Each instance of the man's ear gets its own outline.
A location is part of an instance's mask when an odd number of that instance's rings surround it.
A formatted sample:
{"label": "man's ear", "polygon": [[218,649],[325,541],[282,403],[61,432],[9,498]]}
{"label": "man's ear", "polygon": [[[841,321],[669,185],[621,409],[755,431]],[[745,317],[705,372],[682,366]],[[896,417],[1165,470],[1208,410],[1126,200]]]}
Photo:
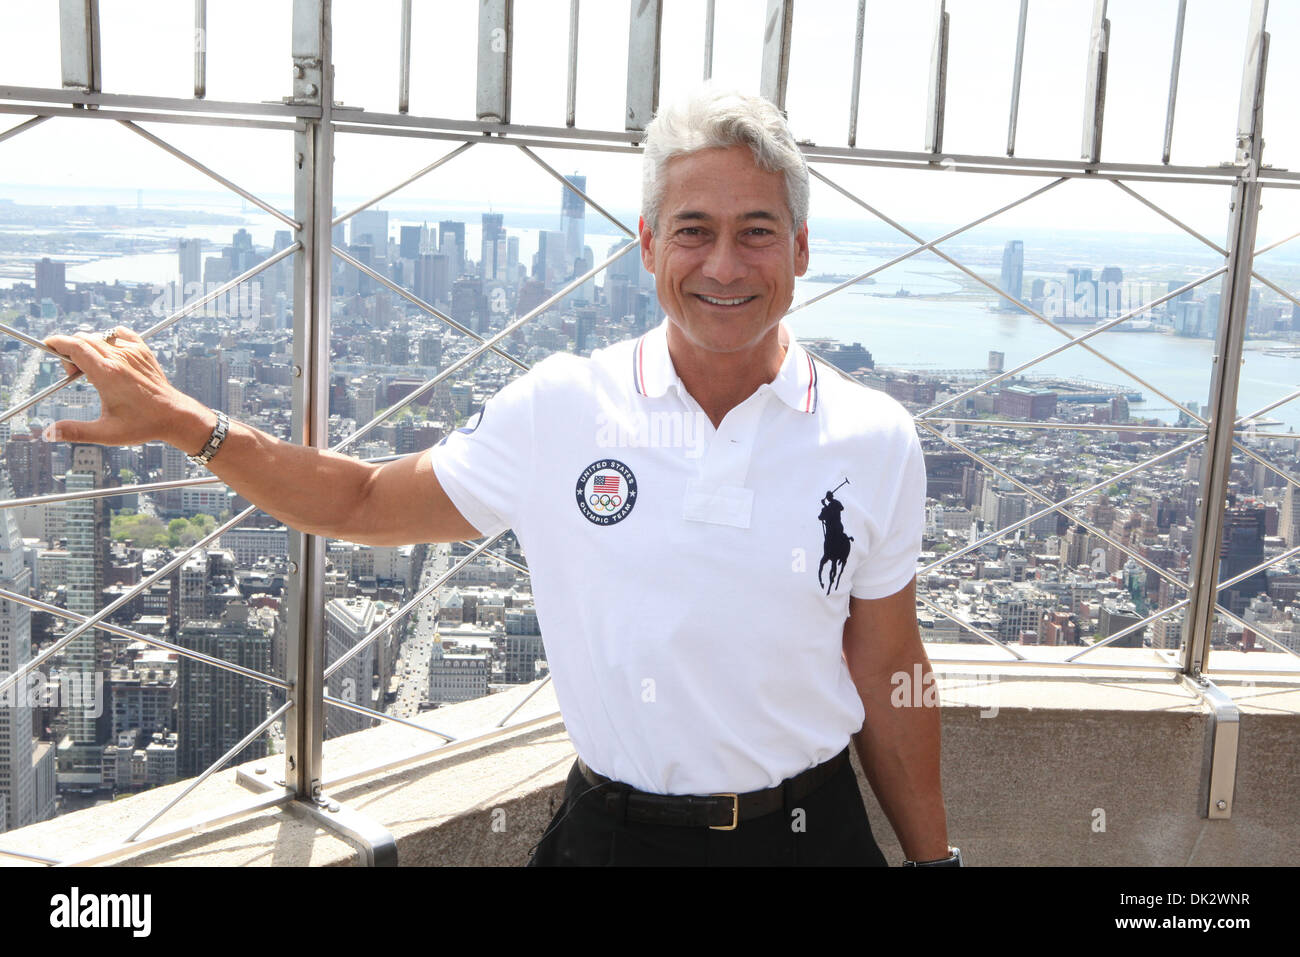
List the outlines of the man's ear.
{"label": "man's ear", "polygon": [[639,217],[638,225],[641,259],[646,270],[653,275],[655,271],[654,263],[653,234],[643,217]]}
{"label": "man's ear", "polygon": [[805,221],[795,233],[795,276],[803,276],[808,269],[809,258],[808,227]]}

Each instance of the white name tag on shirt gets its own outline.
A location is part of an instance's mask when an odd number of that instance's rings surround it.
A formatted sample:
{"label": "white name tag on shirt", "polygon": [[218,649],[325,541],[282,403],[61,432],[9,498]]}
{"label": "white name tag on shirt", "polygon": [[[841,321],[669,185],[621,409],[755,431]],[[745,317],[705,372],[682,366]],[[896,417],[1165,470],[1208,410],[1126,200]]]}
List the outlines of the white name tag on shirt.
{"label": "white name tag on shirt", "polygon": [[709,486],[697,480],[689,480],[684,500],[683,515],[684,520],[746,528],[750,527],[753,498],[753,489],[728,486]]}

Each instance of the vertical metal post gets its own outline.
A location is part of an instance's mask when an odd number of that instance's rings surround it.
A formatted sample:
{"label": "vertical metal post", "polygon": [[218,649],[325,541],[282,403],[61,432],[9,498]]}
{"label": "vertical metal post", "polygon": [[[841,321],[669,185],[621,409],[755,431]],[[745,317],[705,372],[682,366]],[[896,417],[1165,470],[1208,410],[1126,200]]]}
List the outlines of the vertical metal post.
{"label": "vertical metal post", "polygon": [[194,54],[195,58],[194,96],[198,99],[204,98],[206,94],[206,0],[195,0]]}
{"label": "vertical metal post", "polygon": [[572,128],[576,125],[576,101],[579,24],[579,0],[570,0],[570,14],[567,87],[566,98],[566,126]]}
{"label": "vertical metal post", "polygon": [[1106,16],[1107,0],[1095,0],[1089,39],[1089,61],[1085,95],[1082,146],[1081,157],[1093,164],[1100,160],[1106,80],[1110,23]]}
{"label": "vertical metal post", "polygon": [[399,45],[399,82],[398,113],[403,114],[409,113],[411,48],[412,12],[412,0],[403,0]]}
{"label": "vertical metal post", "polygon": [[1216,613],[1219,546],[1222,538],[1236,414],[1238,388],[1249,299],[1254,248],[1261,191],[1258,175],[1262,145],[1262,113],[1268,37],[1264,30],[1267,0],[1255,0],[1247,43],[1238,126],[1237,154],[1245,164],[1234,186],[1229,225],[1228,266],[1218,322],[1215,363],[1211,384],[1208,433],[1201,478],[1202,497],[1199,503],[1191,589],[1186,615],[1183,671],[1195,679],[1205,670]]}
{"label": "vertical metal post", "polygon": [[788,80],[793,9],[793,0],[768,0],[763,45],[760,85],[760,95],[767,99],[784,112]]}
{"label": "vertical metal post", "polygon": [[1020,5],[1019,18],[1009,116],[1007,147],[1007,156],[1014,156],[1015,141],[1022,74],[1027,21],[1028,0],[1021,0]]}
{"label": "vertical metal post", "polygon": [[477,117],[480,121],[510,123],[510,105],[513,29],[513,0],[480,0],[479,13],[477,76]]}
{"label": "vertical metal post", "polygon": [[[295,257],[292,438],[306,445],[328,446],[327,413],[331,261],[333,68],[331,46],[331,0],[294,0],[293,21],[294,102],[319,104],[321,118],[303,120],[295,133],[295,217],[302,225],[303,250]],[[294,706],[286,718],[286,784],[302,799],[310,799],[319,791],[324,720],[323,695],[325,539],[295,532],[290,539],[290,557],[294,565],[287,626],[286,661]]]}
{"label": "vertical metal post", "polygon": [[707,0],[705,14],[704,59],[703,80],[707,82],[712,78],[715,13],[715,0]]}
{"label": "vertical metal post", "polygon": [[848,146],[853,148],[856,144],[856,134],[859,109],[862,59],[865,33],[865,6],[866,0],[858,0],[855,39],[853,72],[848,139]]}
{"label": "vertical metal post", "polygon": [[662,0],[633,0],[630,12],[625,126],[627,130],[644,130],[653,117],[658,105]]}
{"label": "vertical metal post", "polygon": [[1182,42],[1186,15],[1186,0],[1179,0],[1172,57],[1166,120],[1161,163],[1168,164],[1170,159],[1177,90],[1181,59]]}
{"label": "vertical metal post", "polygon": [[946,69],[949,21],[944,0],[936,0],[936,20],[930,67],[926,123],[925,148],[928,152],[939,153],[942,149],[946,88]]}
{"label": "vertical metal post", "polygon": [[102,89],[101,64],[101,50],[98,0],[60,0],[59,10],[62,87],[97,92]]}

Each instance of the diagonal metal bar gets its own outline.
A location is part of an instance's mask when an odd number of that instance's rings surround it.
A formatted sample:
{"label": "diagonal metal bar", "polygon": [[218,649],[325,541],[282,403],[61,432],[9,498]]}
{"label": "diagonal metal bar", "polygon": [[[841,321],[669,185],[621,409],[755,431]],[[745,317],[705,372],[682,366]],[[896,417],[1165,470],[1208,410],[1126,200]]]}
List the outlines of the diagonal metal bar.
{"label": "diagonal metal bar", "polygon": [[0,322],[0,332],[8,335],[30,346],[57,358],[66,359],[68,358],[49,347],[43,342],[4,323]]}
{"label": "diagonal metal bar", "polygon": [[1239,428],[1250,420],[1258,418],[1268,412],[1297,398],[1300,398],[1300,388],[1269,404],[1262,407],[1248,414],[1240,416],[1235,420],[1235,425]]}
{"label": "diagonal metal bar", "polygon": [[372,206],[418,179],[431,172],[472,147],[474,142],[465,142],[422,169],[363,203],[331,220],[331,227],[337,226],[364,210]]}
{"label": "diagonal metal bar", "polygon": [[1270,636],[1263,633],[1260,623],[1252,624],[1245,621],[1216,601],[1215,606],[1216,612],[1233,621],[1289,654],[1296,657],[1300,657],[1300,653],[1275,640]]}
{"label": "diagonal metal bar", "polygon": [[139,333],[141,339],[147,339],[161,331],[215,299],[303,248],[299,240],[288,246],[199,298],[187,303],[180,309]]}
{"label": "diagonal metal bar", "polygon": [[221,484],[222,480],[214,476],[131,485],[116,486],[75,492],[51,493],[20,498],[0,500],[0,511],[11,508],[54,502],[113,497],[118,495],[210,484]]}
{"label": "diagonal metal bar", "polygon": [[[202,653],[168,641],[107,622],[100,622],[94,626],[99,630],[148,644],[211,666],[235,673],[286,690],[290,689],[290,684],[282,679]],[[76,622],[85,622],[86,616],[0,587],[0,597],[52,615]]]}
{"label": "diagonal metal bar", "polygon": [[1300,299],[1285,290],[1273,282],[1252,269],[1251,276],[1271,289],[1298,307],[1300,307]]}
{"label": "diagonal metal bar", "polygon": [[0,134],[0,142],[4,141],[36,126],[51,118],[47,115],[38,115],[7,130]]}
{"label": "diagonal metal bar", "polygon": [[[481,343],[485,341],[483,337],[425,301],[420,299],[370,267],[351,256],[336,246],[331,246],[333,254],[339,258],[414,304],[421,309],[455,329]],[[529,366],[502,349],[493,347],[492,352],[524,371],[528,370]]]}
{"label": "diagonal metal bar", "polygon": [[940,606],[930,599],[918,594],[917,600],[939,614],[950,619],[987,642],[997,646],[1012,655],[1016,660],[1025,661],[1027,658],[997,638],[985,632]]}
{"label": "diagonal metal bar", "polygon": [[1064,498],[1051,507],[1043,509],[993,532],[956,551],[947,554],[918,570],[918,575],[927,573],[942,565],[977,549],[1039,519],[1045,515],[1057,511],[1062,507],[1096,492],[1108,485],[1134,474],[1152,465],[1181,453],[1205,441],[1204,437],[1198,437],[1143,461],[1127,469],[1109,476],[1100,482],[1087,487]]}
{"label": "diagonal metal bar", "polygon": [[388,631],[419,604],[463,568],[504,536],[504,532],[485,541],[476,547],[431,584],[423,588],[404,603],[390,616],[324,670],[323,676],[326,680],[381,635]]}
{"label": "diagonal metal bar", "polygon": [[448,742],[457,741],[457,737],[397,716],[377,711],[371,708],[341,699],[326,693],[322,697],[324,703],[338,707],[345,710],[405,726],[441,737]]}
{"label": "diagonal metal bar", "polygon": [[145,589],[188,561],[189,557],[256,512],[258,507],[251,506],[218,527],[146,577],[118,598],[84,620],[71,631],[22,666],[8,677],[0,680],[0,694],[5,691],[31,670],[57,654],[72,641],[91,628],[97,626],[111,614],[133,599]]}
{"label": "diagonal metal bar", "polygon": [[1300,488],[1300,479],[1293,478],[1290,473],[1251,450],[1241,442],[1234,440],[1232,444],[1240,452],[1269,468],[1285,480],[1289,484]]}
{"label": "diagonal metal bar", "polygon": [[584,191],[567,180],[557,171],[534,153],[528,146],[520,145],[519,150],[531,159],[566,188],[579,196],[592,208],[602,215],[608,221],[623,232],[630,238],[635,239],[637,235],[635,231],[607,211]]}
{"label": "diagonal metal bar", "polygon": [[187,796],[215,772],[220,769],[290,709],[293,705],[292,701],[284,703],[196,778],[179,794],[160,809],[126,838],[126,844],[135,841],[146,829]]}
{"label": "diagonal metal bar", "polygon": [[[146,339],[168,327],[199,308],[302,248],[301,242],[296,242],[198,299],[193,300],[174,313],[140,333],[141,339]],[[36,404],[80,378],[83,373],[77,371],[48,386],[0,414],[0,422],[4,422]]]}
{"label": "diagonal metal bar", "polygon": [[1229,588],[1250,577],[1261,572],[1278,563],[1300,554],[1300,546],[1295,546],[1274,557],[1252,567],[1224,581],[1218,583],[1215,587],[1217,592]]}
{"label": "diagonal metal bar", "polygon": [[1253,255],[1255,258],[1280,246],[1300,236],[1300,231],[1297,231],[1262,248],[1256,249]]}
{"label": "diagonal metal bar", "polygon": [[624,255],[640,246],[634,240],[565,286],[525,315],[508,324],[496,334],[468,353],[443,369],[439,373],[332,447],[332,451],[338,452],[350,445],[455,372],[477,359],[519,328],[546,311],[570,293]]}
{"label": "diagonal metal bar", "polygon": [[[1092,534],[1126,554],[1179,588],[1186,590],[1188,585],[1166,570],[1158,566],[1085,520],[1059,507],[1057,511]],[[979,464],[1006,479],[1023,491],[1044,503],[1055,506],[1055,502],[1038,490],[1022,482],[981,455],[926,423],[922,422],[923,427]]]}
{"label": "diagonal metal bar", "polygon": [[494,727],[501,728],[505,727],[509,719],[517,712],[543,688],[551,681],[551,675],[549,674],[544,678],[538,682],[536,686],[501,719]]}
{"label": "diagonal metal bar", "polygon": [[1185,598],[1164,609],[1158,611],[1090,645],[1079,652],[1065,659],[1067,663],[1072,662],[1081,657],[1131,634],[1160,618],[1186,607],[1190,602],[1190,598]]}
{"label": "diagonal metal bar", "polygon": [[1130,187],[1121,180],[1116,179],[1111,181],[1119,188],[1138,201],[1214,250],[1224,257],[1228,256],[1228,251],[1223,247],[1203,235]]}
{"label": "diagonal metal bar", "polygon": [[1140,313],[1177,296],[1227,271],[1227,267],[1223,266],[1206,275],[1122,315],[1099,325],[1077,337],[1072,336],[1065,330],[1053,323],[1048,323],[1068,337],[1068,341],[1011,369],[985,380],[976,386],[942,401],[919,414],[928,417],[936,412],[984,390],[1076,345],[1081,345],[1126,375],[1168,401],[1179,410],[1194,420],[1208,426],[1207,421],[1140,377],[1088,346],[1086,340],[1107,331]]}
{"label": "diagonal metal bar", "polygon": [[[1018,297],[1004,290],[958,261],[932,243],[927,243],[930,252],[939,257],[1000,296],[1017,305],[1024,311],[1066,338],[1069,346],[1081,345],[1090,353],[1167,401],[1181,412],[1204,424],[1205,420],[1163,391],[1087,343],[1088,339],[1171,298],[1177,291],[1147,303],[1111,322],[1105,323],[1078,337],[1033,309]],[[863,200],[810,167],[809,171],[835,190],[917,242],[922,242],[921,237]],[[1218,270],[1184,288],[1191,288],[1228,269],[1226,265]],[[987,381],[981,389],[1008,377],[1013,372],[1008,372]],[[954,397],[927,411],[932,412],[958,401]],[[1050,352],[1033,361],[1041,361],[1054,353]],[[827,293],[836,291],[843,286],[832,289]]]}
{"label": "diagonal metal bar", "polygon": [[[938,243],[948,240],[1009,210],[1028,201],[1066,181],[1064,177],[1060,178],[960,227],[930,241],[922,241],[919,236],[908,233],[919,245],[884,263],[797,304],[787,311],[787,316],[816,303],[871,276],[933,247]],[[828,179],[810,165],[809,173],[846,195],[901,231],[908,232],[904,228],[893,223],[886,217]]]}
{"label": "diagonal metal bar", "polygon": [[131,120],[123,119],[118,121],[121,125],[179,159],[183,162],[217,182],[297,231],[302,230],[302,224],[282,212],[167,142],[140,127]]}
{"label": "diagonal metal bar", "polygon": [[56,865],[61,863],[59,859],[48,858],[28,853],[0,849],[0,856],[14,858],[36,863],[51,865]]}

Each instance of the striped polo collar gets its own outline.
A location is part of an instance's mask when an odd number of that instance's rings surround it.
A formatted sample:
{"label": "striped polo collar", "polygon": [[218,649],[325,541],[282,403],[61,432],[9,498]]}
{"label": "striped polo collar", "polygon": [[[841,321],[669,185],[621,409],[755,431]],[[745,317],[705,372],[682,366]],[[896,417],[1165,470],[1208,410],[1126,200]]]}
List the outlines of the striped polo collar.
{"label": "striped polo collar", "polygon": [[[807,413],[816,413],[819,398],[818,371],[810,354],[803,348],[789,331],[788,327],[783,321],[780,328],[782,344],[786,346],[786,354],[775,379],[769,386],[786,404],[796,411]],[[659,325],[643,334],[638,340],[632,352],[632,376],[634,389],[638,394],[649,397],[660,397],[674,384],[681,385],[669,353],[667,341],[667,322],[665,318]]]}

